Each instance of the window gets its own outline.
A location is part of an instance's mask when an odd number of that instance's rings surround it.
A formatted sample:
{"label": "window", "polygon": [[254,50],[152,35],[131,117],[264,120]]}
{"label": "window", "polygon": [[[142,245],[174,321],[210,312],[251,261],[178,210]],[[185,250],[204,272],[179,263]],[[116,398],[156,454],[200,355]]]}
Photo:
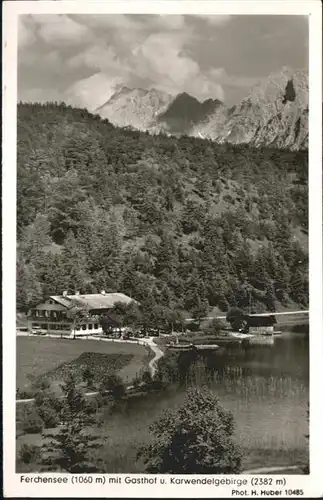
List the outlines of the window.
{"label": "window", "polygon": [[94,324],[94,328],[96,331],[99,327],[97,323]]}
{"label": "window", "polygon": [[80,326],[76,326],[76,331],[80,331]]}
{"label": "window", "polygon": [[84,323],[82,326],[82,330],[86,330],[86,326]]}
{"label": "window", "polygon": [[93,325],[91,324],[89,324],[88,327],[89,330],[92,330]]}

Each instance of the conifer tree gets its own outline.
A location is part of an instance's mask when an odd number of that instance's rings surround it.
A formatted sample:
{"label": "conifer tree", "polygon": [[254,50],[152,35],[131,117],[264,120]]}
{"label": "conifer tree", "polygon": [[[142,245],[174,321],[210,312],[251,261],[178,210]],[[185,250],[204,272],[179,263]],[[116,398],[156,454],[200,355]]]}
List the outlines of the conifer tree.
{"label": "conifer tree", "polygon": [[76,382],[73,375],[69,374],[67,380],[61,387],[64,395],[62,407],[60,413],[60,418],[61,424],[57,433],[48,434],[44,435],[44,442],[42,454],[43,459],[42,463],[48,470],[72,473],[91,473],[99,471],[99,467],[93,464],[90,454],[91,450],[96,449],[100,446],[98,437],[92,434],[91,427],[96,424],[95,411],[85,399],[81,392],[76,386]]}

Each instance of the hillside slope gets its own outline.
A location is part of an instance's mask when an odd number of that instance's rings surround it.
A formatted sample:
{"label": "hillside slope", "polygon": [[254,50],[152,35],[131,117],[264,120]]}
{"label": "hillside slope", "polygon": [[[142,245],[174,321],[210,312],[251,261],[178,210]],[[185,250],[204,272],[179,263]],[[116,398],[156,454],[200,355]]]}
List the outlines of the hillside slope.
{"label": "hillside slope", "polygon": [[103,289],[123,292],[146,304],[147,312],[155,304],[154,314],[166,321],[175,309],[199,317],[215,306],[225,311],[230,305],[248,307],[250,295],[254,309],[262,310],[285,304],[308,305],[307,260],[307,153],[215,143],[185,136],[178,138],[116,128],[108,122],[83,110],[55,104],[40,105],[20,104],[18,108],[18,181],[17,190],[18,230],[17,305],[22,310],[46,294],[60,293],[65,290],[89,293]]}

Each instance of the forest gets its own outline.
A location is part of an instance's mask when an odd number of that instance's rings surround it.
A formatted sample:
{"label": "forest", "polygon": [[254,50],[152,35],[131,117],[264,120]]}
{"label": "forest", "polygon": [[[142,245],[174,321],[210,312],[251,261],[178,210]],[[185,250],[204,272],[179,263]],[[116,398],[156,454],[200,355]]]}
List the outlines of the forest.
{"label": "forest", "polygon": [[32,104],[18,103],[17,135],[17,310],[24,311],[47,296],[64,292],[96,293],[101,290],[122,292],[150,307],[158,308],[159,317],[165,320],[175,311],[199,319],[214,307],[223,312],[234,306],[247,310],[250,304],[255,312],[308,305],[308,162],[307,151],[296,152],[243,145],[217,144],[207,140],[184,136],[176,138],[162,134],[152,135],[127,128],[116,128],[108,121],[83,109],[73,108],[62,103]]}

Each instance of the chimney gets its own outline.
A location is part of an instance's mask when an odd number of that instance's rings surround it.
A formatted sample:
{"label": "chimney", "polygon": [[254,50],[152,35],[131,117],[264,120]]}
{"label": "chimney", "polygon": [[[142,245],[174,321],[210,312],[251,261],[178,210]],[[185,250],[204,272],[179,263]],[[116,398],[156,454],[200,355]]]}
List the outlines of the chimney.
{"label": "chimney", "polygon": [[103,295],[107,294],[106,293],[105,290],[101,290],[100,294],[101,293]]}
{"label": "chimney", "polygon": [[63,291],[62,296],[65,297],[67,296],[67,291]]}

